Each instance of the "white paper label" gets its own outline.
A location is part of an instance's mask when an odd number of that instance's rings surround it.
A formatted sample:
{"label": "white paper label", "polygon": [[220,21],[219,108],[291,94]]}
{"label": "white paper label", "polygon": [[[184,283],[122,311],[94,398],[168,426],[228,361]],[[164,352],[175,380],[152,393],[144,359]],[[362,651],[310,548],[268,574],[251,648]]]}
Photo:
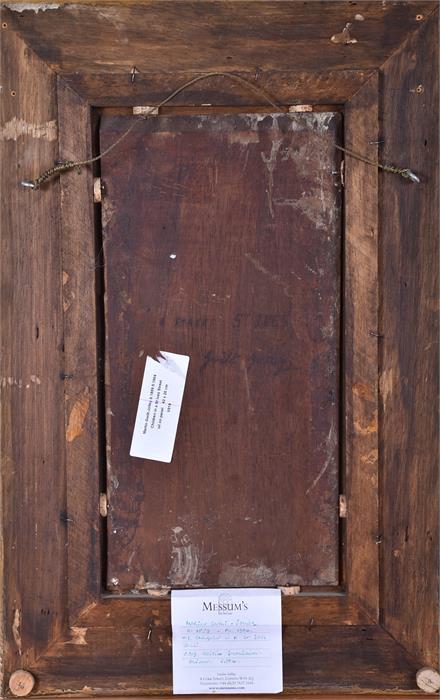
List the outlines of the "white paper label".
{"label": "white paper label", "polygon": [[281,617],[281,592],[276,589],[203,589],[199,590],[172,591],[171,601],[173,669],[173,694],[197,694],[278,693],[283,691]]}
{"label": "white paper label", "polygon": [[146,362],[130,451],[130,456],[166,462],[171,462],[189,362],[189,356],[161,351],[156,360],[148,356]]}

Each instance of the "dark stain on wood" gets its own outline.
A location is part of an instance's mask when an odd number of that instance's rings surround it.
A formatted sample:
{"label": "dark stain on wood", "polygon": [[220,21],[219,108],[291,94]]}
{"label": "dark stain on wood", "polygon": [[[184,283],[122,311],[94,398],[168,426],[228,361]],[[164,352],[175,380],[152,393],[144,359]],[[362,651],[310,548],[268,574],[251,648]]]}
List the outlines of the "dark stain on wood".
{"label": "dark stain on wood", "polygon": [[[333,145],[340,136],[340,115],[333,113],[294,115],[180,116],[144,120],[103,166],[102,175],[106,190],[103,212],[106,275],[108,476],[110,486],[108,528],[108,582],[111,587],[126,589],[151,585],[218,585],[331,584],[337,582],[338,391],[340,226],[339,160]],[[191,355],[190,369],[172,465],[129,458],[129,448],[146,355],[155,356],[160,349]],[[106,117],[100,132],[104,148],[128,126],[130,117]]]}
{"label": "dark stain on wood", "polygon": [[[9,22],[29,43],[35,52],[60,74],[125,74],[128,88],[132,87],[130,72],[134,64],[140,74],[153,70],[159,72],[226,70],[246,71],[257,66],[261,70],[292,70],[292,66],[301,71],[342,70],[347,68],[370,69],[379,67],[400,44],[407,33],[418,28],[417,14],[428,15],[435,7],[435,2],[359,2],[355,5],[345,2],[305,2],[275,0],[258,2],[258,10],[252,1],[228,2],[205,0],[194,2],[179,2],[179,13],[176,17],[176,4],[170,0],[150,1],[141,4],[129,3],[97,7],[78,4],[44,12],[5,12]],[[356,23],[357,44],[353,46],[335,45],[330,39],[360,12],[365,21]],[[113,41],[117,31],[118,41]],[[141,75],[136,75],[135,85]]]}
{"label": "dark stain on wood", "polygon": [[[381,367],[382,432],[380,446],[383,462],[383,619],[393,635],[427,665],[438,667],[439,567],[439,472],[438,468],[439,430],[437,411],[439,383],[438,313],[439,309],[438,164],[438,79],[434,72],[427,71],[426,65],[438,65],[438,16],[433,16],[384,67],[383,80],[384,137],[387,159],[410,166],[419,176],[422,182],[416,188],[405,187],[399,178],[384,178],[382,197],[383,222],[381,279],[383,296],[381,329],[383,333]],[[418,85],[425,87],[423,93],[411,92]]]}
{"label": "dark stain on wood", "polygon": [[[2,291],[1,295],[2,343],[1,361],[2,393],[1,427],[2,485],[0,567],[5,574],[3,600],[4,623],[0,622],[0,640],[5,668],[13,670],[31,662],[60,633],[64,603],[61,591],[65,573],[62,559],[56,567],[44,562],[55,562],[64,543],[64,528],[58,519],[59,504],[63,502],[65,491],[63,402],[63,387],[57,376],[63,366],[62,340],[61,265],[58,241],[59,195],[58,184],[50,192],[41,192],[32,200],[18,184],[25,170],[42,168],[57,157],[56,124],[56,80],[51,72],[26,46],[16,34],[2,31],[2,71],[7,77],[9,88],[1,98],[0,158],[2,174],[1,241]],[[21,133],[9,139],[12,124],[21,124]],[[50,610],[50,615],[40,615],[40,609]],[[35,332],[36,323],[39,329],[39,338]]]}

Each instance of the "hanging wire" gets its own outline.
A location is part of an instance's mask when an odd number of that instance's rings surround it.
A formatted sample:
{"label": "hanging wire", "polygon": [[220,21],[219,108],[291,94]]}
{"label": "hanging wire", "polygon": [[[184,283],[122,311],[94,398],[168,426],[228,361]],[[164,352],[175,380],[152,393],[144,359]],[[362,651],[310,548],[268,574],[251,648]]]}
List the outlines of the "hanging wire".
{"label": "hanging wire", "polygon": [[415,183],[420,183],[419,177],[412,171],[408,168],[400,168],[396,166],[383,164],[372,160],[345,147],[335,144],[337,149],[358,160],[376,167],[390,173],[397,174]]}
{"label": "hanging wire", "polygon": [[[152,106],[143,114],[135,118],[127,129],[108,147],[95,156],[83,160],[59,162],[52,167],[42,172],[39,176],[32,180],[22,180],[21,185],[36,191],[45,182],[68,171],[75,170],[80,172],[81,168],[95,163],[107,155],[120,144],[139,123],[144,120],[153,112],[162,107],[187,88],[200,81],[213,77],[224,77],[239,83],[251,89],[279,112],[288,113],[289,108],[281,105],[261,87],[244,78],[233,73],[215,71],[200,75],[182,84],[156,105]],[[354,152],[350,149],[335,144],[335,147],[352,157],[388,172],[400,175],[413,182],[420,182],[419,178],[409,168],[401,168],[391,165],[384,165]]]}

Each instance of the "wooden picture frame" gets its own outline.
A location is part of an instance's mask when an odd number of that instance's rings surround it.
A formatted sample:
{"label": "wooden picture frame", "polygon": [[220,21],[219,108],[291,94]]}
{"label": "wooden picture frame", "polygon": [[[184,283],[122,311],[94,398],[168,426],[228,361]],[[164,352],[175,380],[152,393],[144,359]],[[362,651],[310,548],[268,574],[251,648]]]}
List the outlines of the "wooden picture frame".
{"label": "wooden picture frame", "polygon": [[[94,202],[94,169],[66,173],[35,193],[20,186],[20,181],[48,168],[56,160],[86,159],[93,152],[95,124],[102,110],[154,104],[195,73],[229,70],[258,83],[283,104],[339,105],[344,114],[345,144],[370,159],[411,168],[420,178],[419,185],[345,156],[343,452],[344,538],[343,584],[334,591],[305,589],[283,599],[284,694],[420,694],[415,675],[422,666],[438,668],[438,439],[436,414],[438,363],[436,315],[438,302],[438,76],[434,70],[438,48],[438,3],[257,1],[148,2],[35,6],[27,10],[10,3],[2,12],[2,80],[6,82],[2,104],[2,338],[7,352],[2,352],[2,552],[4,589],[1,625],[4,694],[12,696],[11,674],[21,668],[33,675],[32,696],[166,696],[172,693],[170,601],[147,592],[118,596],[103,589],[103,478],[100,467],[105,459],[99,404],[104,372],[97,347],[100,296],[96,228],[101,205]],[[221,107],[249,105],[252,97],[235,84],[213,77],[181,94],[175,103],[182,109],[208,103]]]}

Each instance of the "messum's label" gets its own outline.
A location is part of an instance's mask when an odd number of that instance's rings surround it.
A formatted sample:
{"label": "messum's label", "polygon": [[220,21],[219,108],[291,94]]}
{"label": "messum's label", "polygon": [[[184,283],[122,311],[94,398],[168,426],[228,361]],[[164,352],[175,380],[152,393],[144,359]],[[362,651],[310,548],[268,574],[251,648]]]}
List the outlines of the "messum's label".
{"label": "messum's label", "polygon": [[203,589],[172,591],[171,605],[173,644],[173,694],[241,693],[277,693],[283,690],[281,624],[281,592],[276,589]]}

